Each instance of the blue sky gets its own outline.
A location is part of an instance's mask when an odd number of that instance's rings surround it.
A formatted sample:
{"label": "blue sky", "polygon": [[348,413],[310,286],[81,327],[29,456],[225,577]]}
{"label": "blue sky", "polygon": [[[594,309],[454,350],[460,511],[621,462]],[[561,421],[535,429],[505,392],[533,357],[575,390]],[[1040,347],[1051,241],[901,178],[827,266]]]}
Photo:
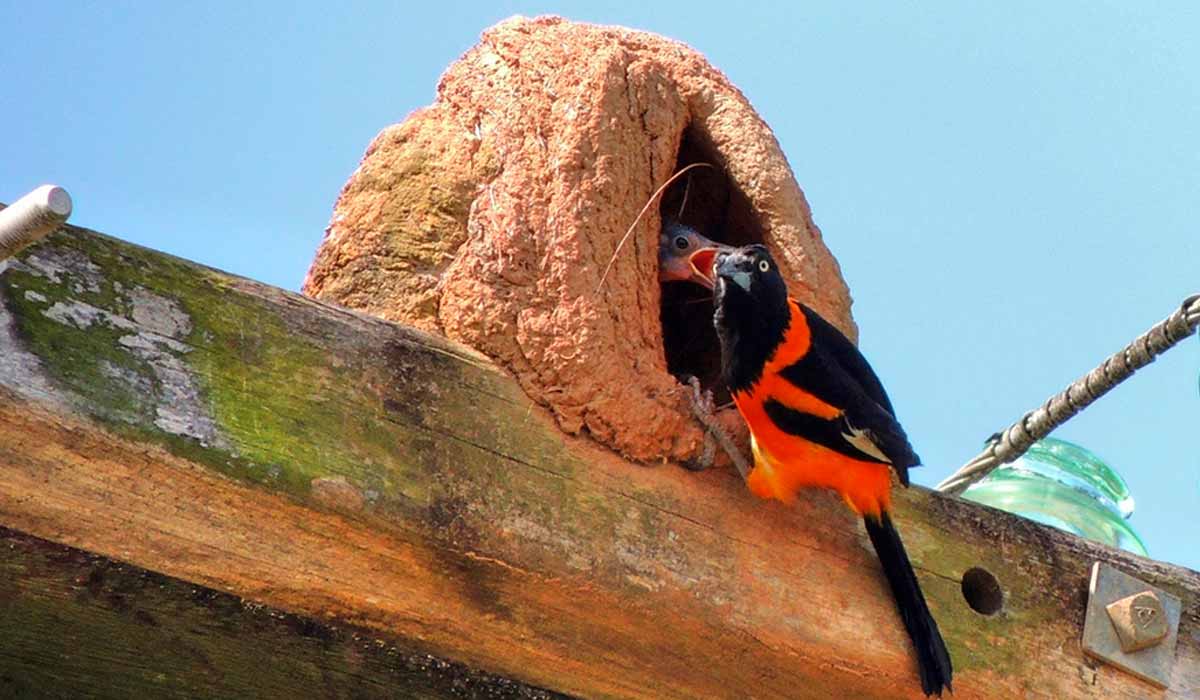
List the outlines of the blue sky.
{"label": "blue sky", "polygon": [[[593,3],[238,3],[0,2],[0,68],[7,84],[0,102],[0,200],[10,201],[44,181],[64,185],[75,197],[74,223],[279,286],[297,289],[327,222],[334,199],[374,133],[432,100],[438,75],[491,24],[512,14],[553,14],[656,31],[691,44],[731,77],[775,130],[851,287],[864,351],[883,379],[926,466],[913,474],[918,483],[934,484],[977,451],[982,441],[1168,313],[1187,294],[1200,289],[1200,41],[1200,7],[1194,3],[1036,2],[806,3],[789,6],[693,2]],[[1125,475],[1139,504],[1132,522],[1155,557],[1200,568],[1194,516],[1200,509],[1200,391],[1200,342],[1188,341],[1055,433],[1094,451]]]}

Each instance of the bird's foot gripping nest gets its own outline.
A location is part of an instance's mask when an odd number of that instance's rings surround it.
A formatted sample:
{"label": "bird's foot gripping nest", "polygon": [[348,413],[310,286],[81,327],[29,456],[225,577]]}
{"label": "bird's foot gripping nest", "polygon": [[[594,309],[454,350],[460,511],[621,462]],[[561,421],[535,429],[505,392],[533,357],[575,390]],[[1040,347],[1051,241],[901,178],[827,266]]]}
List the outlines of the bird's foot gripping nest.
{"label": "bird's foot gripping nest", "polygon": [[684,464],[689,470],[700,471],[709,468],[714,460],[716,447],[719,446],[728,456],[744,480],[748,475],[750,470],[748,462],[730,438],[726,430],[715,417],[716,411],[712,392],[702,388],[699,379],[693,376],[686,381],[691,389],[689,398],[693,414],[706,430],[703,452],[699,458]]}

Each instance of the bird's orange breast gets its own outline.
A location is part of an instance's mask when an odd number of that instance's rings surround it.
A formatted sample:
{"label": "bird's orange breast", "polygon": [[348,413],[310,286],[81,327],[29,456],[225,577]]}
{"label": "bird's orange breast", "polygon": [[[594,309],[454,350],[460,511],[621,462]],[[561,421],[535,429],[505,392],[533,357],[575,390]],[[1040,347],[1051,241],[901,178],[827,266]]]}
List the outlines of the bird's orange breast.
{"label": "bird's orange breast", "polygon": [[762,403],[743,395],[734,402],[751,429],[755,465],[748,477],[747,484],[751,491],[760,497],[792,502],[801,488],[827,488],[837,491],[854,511],[862,515],[877,515],[890,508],[891,470],[887,464],[857,460],[812,442],[783,432],[766,416]]}
{"label": "bird's orange breast", "polygon": [[827,419],[837,418],[842,410],[778,376],[778,372],[796,362],[808,351],[811,340],[807,325],[798,312],[794,312],[792,321],[782,343],[765,365],[762,377],[748,391],[736,392],[732,398],[752,433],[755,466],[748,477],[748,486],[757,496],[791,502],[801,488],[828,488],[837,491],[858,514],[875,516],[890,508],[891,470],[887,464],[858,460],[783,431],[770,419],[763,406],[772,398],[792,409]]}

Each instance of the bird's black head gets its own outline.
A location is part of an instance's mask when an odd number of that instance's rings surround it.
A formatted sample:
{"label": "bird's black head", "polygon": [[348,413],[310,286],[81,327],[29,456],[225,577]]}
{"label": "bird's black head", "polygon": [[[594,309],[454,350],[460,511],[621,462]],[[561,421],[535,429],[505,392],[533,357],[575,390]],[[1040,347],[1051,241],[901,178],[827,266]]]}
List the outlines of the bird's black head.
{"label": "bird's black head", "polygon": [[737,391],[747,388],[757,380],[763,366],[781,342],[790,322],[790,314],[787,287],[774,260],[765,246],[754,244],[718,254],[715,264],[716,283],[714,289],[714,323],[721,342],[723,374],[730,390]]}
{"label": "bird's black head", "polygon": [[760,244],[752,244],[739,248],[721,251],[717,256],[715,262],[715,272],[718,279],[717,286],[717,297],[728,295],[753,297],[757,305],[786,305],[787,293],[786,285],[773,258],[767,248]]}

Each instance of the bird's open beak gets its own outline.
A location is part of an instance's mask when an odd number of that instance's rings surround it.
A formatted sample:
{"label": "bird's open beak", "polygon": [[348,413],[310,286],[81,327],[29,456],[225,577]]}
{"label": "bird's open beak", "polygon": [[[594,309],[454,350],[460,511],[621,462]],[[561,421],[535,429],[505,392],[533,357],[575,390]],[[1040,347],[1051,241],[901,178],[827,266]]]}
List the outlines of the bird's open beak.
{"label": "bird's open beak", "polygon": [[713,271],[714,276],[719,276],[733,282],[749,293],[751,285],[751,276],[749,272],[739,268],[738,261],[732,253],[725,255],[721,255],[716,261]]}
{"label": "bird's open beak", "polygon": [[706,247],[698,250],[687,259],[692,271],[692,280],[710,289],[714,288],[715,280],[714,264],[716,256],[720,251],[720,247]]}

